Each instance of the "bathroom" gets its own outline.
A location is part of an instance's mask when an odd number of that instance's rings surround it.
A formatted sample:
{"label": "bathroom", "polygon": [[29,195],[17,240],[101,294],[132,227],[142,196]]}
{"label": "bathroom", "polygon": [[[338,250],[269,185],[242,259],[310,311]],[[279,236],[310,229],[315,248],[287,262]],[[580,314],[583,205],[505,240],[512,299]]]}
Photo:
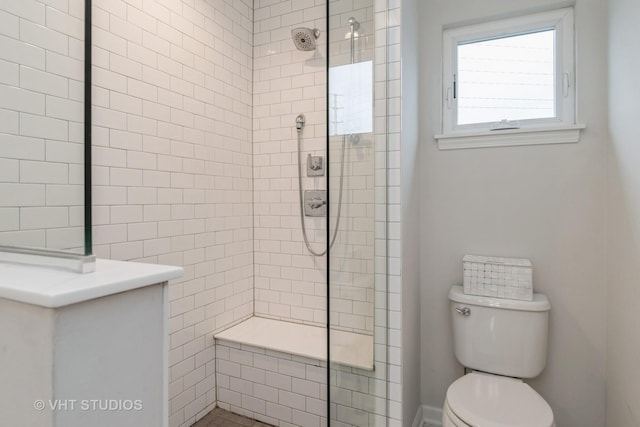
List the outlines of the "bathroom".
{"label": "bathroom", "polygon": [[[153,353],[153,369],[162,370],[162,426],[189,427],[218,407],[274,425],[440,425],[448,386],[466,372],[454,355],[448,296],[451,286],[462,284],[462,257],[468,253],[531,259],[535,291],[547,295],[551,304],[546,367],[538,377],[525,381],[548,402],[557,426],[640,426],[640,341],[632,325],[640,271],[640,178],[632,122],[637,101],[640,54],[635,45],[640,7],[635,0],[516,1],[352,0],[21,0],[0,5],[0,165],[0,240],[3,264],[19,263],[7,247],[63,249],[97,257],[97,275],[104,260],[180,267],[161,271],[169,283],[158,288],[165,298],[165,350]],[[573,10],[575,71],[567,85],[575,101],[573,123],[577,141],[553,143],[549,140],[450,149],[442,135],[446,93],[443,36],[448,30],[568,8]],[[373,96],[366,130],[338,131],[340,104],[332,103],[332,69],[355,64],[367,67],[357,82],[367,84]],[[301,338],[284,337],[281,350],[234,341],[227,332],[255,317],[303,327]],[[307,376],[275,393],[258,395],[263,375],[241,361],[275,358],[280,366],[304,367]],[[110,412],[57,411],[59,421],[25,424],[74,426],[73,415],[96,416],[108,425],[124,425],[137,414],[109,423]],[[328,219],[300,213],[306,190],[327,197]],[[329,344],[318,341],[319,356],[311,346],[288,354],[283,347],[328,327]],[[86,4],[91,5],[91,92],[84,91]],[[339,356],[348,358],[366,348],[365,363],[338,360],[340,332],[364,341]],[[26,313],[4,309],[0,330],[27,328]],[[292,29],[307,29],[316,49],[300,51],[292,39]],[[324,175],[307,176],[308,155],[325,163]],[[0,404],[0,424],[7,424],[19,410]],[[0,387],[0,401],[8,403],[16,388]],[[234,383],[229,368],[253,373]],[[0,357],[3,376],[14,368]],[[329,256],[313,256],[304,241],[317,253],[329,248]],[[93,399],[93,395],[66,395],[68,399]],[[103,399],[121,399],[121,393],[102,394]],[[297,115],[304,114],[304,125],[297,129]],[[17,295],[3,290],[0,301]],[[75,356],[85,358],[85,346]]]}

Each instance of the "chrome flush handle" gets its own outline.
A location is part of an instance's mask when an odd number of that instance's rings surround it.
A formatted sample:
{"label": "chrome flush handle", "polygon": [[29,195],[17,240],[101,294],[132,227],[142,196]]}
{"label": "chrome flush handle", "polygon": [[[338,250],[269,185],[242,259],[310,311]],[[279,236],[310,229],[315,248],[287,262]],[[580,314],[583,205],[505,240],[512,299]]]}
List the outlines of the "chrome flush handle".
{"label": "chrome flush handle", "polygon": [[468,316],[471,314],[471,310],[467,307],[456,307],[455,310],[460,314],[464,316]]}

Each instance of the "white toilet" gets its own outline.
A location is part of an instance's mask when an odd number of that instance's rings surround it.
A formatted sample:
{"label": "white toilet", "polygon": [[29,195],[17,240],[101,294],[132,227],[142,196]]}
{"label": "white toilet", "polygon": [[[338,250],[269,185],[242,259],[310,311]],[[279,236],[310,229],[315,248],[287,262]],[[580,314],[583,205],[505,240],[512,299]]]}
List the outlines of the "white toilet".
{"label": "white toilet", "polygon": [[443,410],[443,427],[555,427],[553,412],[545,400],[528,385],[523,382],[521,378],[533,378],[541,373],[546,363],[548,329],[549,301],[544,294],[534,294],[534,301],[520,301],[464,294],[462,286],[453,286],[449,293],[450,307],[452,317],[455,355],[459,362],[472,371],[449,385]]}

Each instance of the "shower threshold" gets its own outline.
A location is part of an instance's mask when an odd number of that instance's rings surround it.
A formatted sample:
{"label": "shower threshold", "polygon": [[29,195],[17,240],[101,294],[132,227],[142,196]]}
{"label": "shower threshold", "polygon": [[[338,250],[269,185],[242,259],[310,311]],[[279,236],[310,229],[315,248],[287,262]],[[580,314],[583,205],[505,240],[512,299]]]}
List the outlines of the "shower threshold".
{"label": "shower threshold", "polygon": [[[214,335],[215,340],[222,340],[281,352],[319,360],[326,361],[327,349],[326,328],[254,316],[236,325]],[[336,330],[331,330],[331,362],[342,365],[370,371],[374,371],[374,344],[372,335]]]}

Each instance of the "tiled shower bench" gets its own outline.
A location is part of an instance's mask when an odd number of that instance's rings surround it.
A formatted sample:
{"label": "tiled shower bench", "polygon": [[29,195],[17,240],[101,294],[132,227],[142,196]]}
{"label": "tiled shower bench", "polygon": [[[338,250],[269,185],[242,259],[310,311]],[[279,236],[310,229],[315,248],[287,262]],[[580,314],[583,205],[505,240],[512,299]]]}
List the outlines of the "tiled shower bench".
{"label": "tiled shower bench", "polygon": [[[326,425],[327,365],[326,359],[327,333],[326,328],[258,317],[252,317],[213,336],[216,341],[216,374],[217,404],[224,409],[264,422],[278,426],[299,426],[320,427]],[[385,372],[375,372],[373,336],[343,331],[331,330],[331,365],[332,407],[332,425],[353,426],[385,425]]]}

